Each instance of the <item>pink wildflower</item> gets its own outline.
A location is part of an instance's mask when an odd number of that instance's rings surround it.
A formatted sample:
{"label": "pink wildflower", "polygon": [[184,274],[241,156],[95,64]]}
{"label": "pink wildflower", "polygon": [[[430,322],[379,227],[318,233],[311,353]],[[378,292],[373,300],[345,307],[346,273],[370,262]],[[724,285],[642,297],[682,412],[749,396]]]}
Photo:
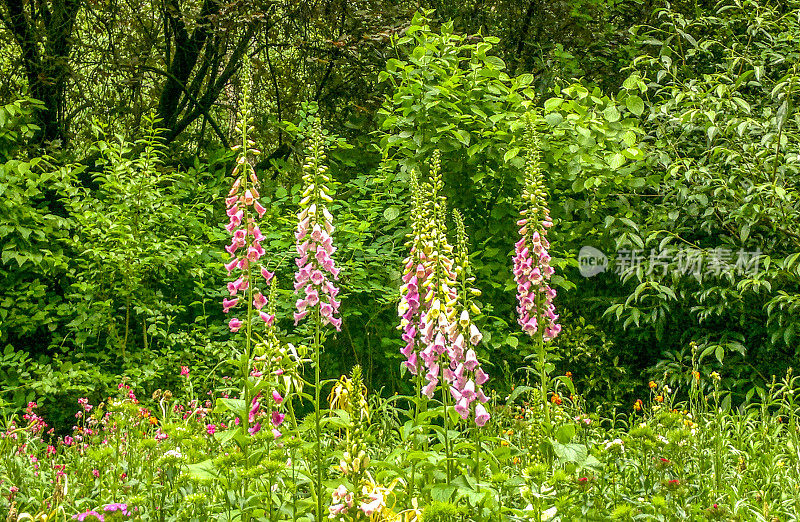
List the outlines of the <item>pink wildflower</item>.
{"label": "pink wildflower", "polygon": [[327,167],[318,160],[325,155],[322,149],[324,141],[317,121],[309,148],[308,157],[303,174],[303,180],[306,187],[298,216],[298,222],[295,234],[297,255],[296,262],[298,268],[295,274],[295,292],[303,291],[307,296],[297,301],[297,311],[294,315],[295,324],[304,319],[311,309],[319,308],[323,324],[330,324],[340,331],[341,319],[337,317],[339,305],[335,298],[339,291],[329,279],[337,280],[339,271],[330,255],[335,251],[331,236],[334,229],[330,212],[326,209],[326,204],[332,200],[327,186],[331,181],[327,173]]}
{"label": "pink wildflower", "polygon": [[237,318],[232,318],[229,322],[229,327],[232,333],[233,332],[238,332],[242,325],[242,322]]}
{"label": "pink wildflower", "polygon": [[549,286],[549,280],[554,272],[550,264],[551,257],[548,252],[550,245],[546,237],[548,228],[552,225],[547,204],[544,184],[539,166],[540,156],[535,137],[531,131],[528,138],[530,151],[525,171],[525,184],[522,196],[523,203],[522,218],[517,222],[521,238],[515,245],[513,273],[517,285],[518,321],[524,332],[532,336],[539,331],[545,340],[552,340],[561,330],[553,301],[556,295],[555,290]]}
{"label": "pink wildflower", "polygon": [[[228,283],[227,288],[232,299],[223,299],[223,310],[225,314],[239,303],[238,295],[240,291],[245,293],[245,303],[251,302],[258,311],[266,305],[266,300],[255,279],[253,269],[260,270],[267,286],[273,275],[258,263],[265,253],[261,243],[265,238],[256,222],[257,219],[263,216],[266,210],[259,202],[258,178],[248,160],[249,148],[244,145],[233,172],[234,181],[226,201],[227,213],[230,219],[226,228],[231,235],[231,243],[225,247],[233,259],[224,265],[229,274],[236,279]],[[234,318],[228,322],[231,332],[238,332],[243,325],[241,320]],[[233,274],[238,269],[237,274]]]}

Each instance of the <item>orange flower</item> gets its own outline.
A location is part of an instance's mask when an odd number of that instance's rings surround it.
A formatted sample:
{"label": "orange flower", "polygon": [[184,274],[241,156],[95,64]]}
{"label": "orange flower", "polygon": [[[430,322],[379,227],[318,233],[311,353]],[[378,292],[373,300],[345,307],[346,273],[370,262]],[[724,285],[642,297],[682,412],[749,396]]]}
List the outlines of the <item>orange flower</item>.
{"label": "orange flower", "polygon": [[149,419],[149,423],[152,425],[157,425],[158,423],[158,419],[155,417],[150,417]]}
{"label": "orange flower", "polygon": [[692,375],[694,376],[695,380],[700,380],[700,372],[698,371],[692,371]]}
{"label": "orange flower", "polygon": [[558,405],[560,405],[562,404],[562,400],[560,396],[559,395],[554,393],[552,397],[551,398],[551,403]]}
{"label": "orange flower", "polygon": [[641,399],[637,399],[633,406],[633,409],[636,411],[641,411],[643,406],[643,403]]}
{"label": "orange flower", "polygon": [[519,457],[514,457],[513,461],[513,465],[514,464],[516,465],[520,463],[520,461]]}
{"label": "orange flower", "polygon": [[501,440],[501,446],[509,446],[509,442],[506,440]]}
{"label": "orange flower", "polygon": [[658,386],[657,385],[654,381],[650,381],[648,385],[650,389],[654,389]]}
{"label": "orange flower", "polygon": [[567,371],[565,375],[567,375],[565,376],[571,379],[573,375],[572,373],[573,372]]}
{"label": "orange flower", "polygon": [[660,403],[664,401],[664,397],[661,395],[659,395],[655,397],[655,400]]}

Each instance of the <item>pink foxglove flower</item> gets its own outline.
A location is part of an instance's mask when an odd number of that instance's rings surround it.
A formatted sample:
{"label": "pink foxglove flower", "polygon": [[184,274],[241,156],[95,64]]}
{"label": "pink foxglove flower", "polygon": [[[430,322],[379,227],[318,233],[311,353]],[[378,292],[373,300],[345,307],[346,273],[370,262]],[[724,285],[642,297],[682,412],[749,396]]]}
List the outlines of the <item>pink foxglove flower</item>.
{"label": "pink foxglove flower", "polygon": [[[398,310],[402,340],[406,343],[400,353],[407,359],[402,363],[413,375],[422,375],[426,382],[421,392],[430,398],[441,383],[455,401],[454,409],[464,419],[469,418],[477,404],[487,400],[480,387],[489,377],[482,371],[474,347],[483,337],[471,319],[469,309],[479,312],[467,295],[459,295],[459,288],[466,289],[466,284],[474,279],[467,277],[468,260],[463,222],[460,213],[455,215],[459,239],[458,259],[453,258],[453,247],[448,243],[444,216],[445,200],[438,194],[442,185],[439,153],[435,151],[431,166],[430,182],[420,184],[412,173],[412,229],[408,243],[411,253],[405,261]],[[477,290],[469,288],[468,293],[477,295]]]}
{"label": "pink foxglove flower", "polygon": [[325,164],[324,139],[318,119],[315,123],[303,170],[303,179],[305,186],[300,204],[297,229],[295,233],[298,269],[295,275],[295,291],[303,295],[296,303],[297,311],[294,315],[296,325],[312,311],[319,313],[323,324],[332,324],[338,332],[341,327],[341,319],[338,315],[339,302],[335,298],[339,290],[330,279],[337,280],[339,272],[331,256],[335,251],[331,236],[334,230],[331,215],[325,205],[333,200],[329,194],[328,184],[332,183]]}
{"label": "pink foxglove flower", "polygon": [[[240,147],[240,153],[233,171],[234,181],[226,199],[228,222],[225,228],[231,235],[231,243],[224,248],[230,255],[230,260],[225,263],[225,267],[232,279],[227,285],[229,297],[222,300],[223,310],[226,313],[240,305],[244,305],[246,312],[243,320],[236,318],[229,320],[229,327],[232,332],[238,332],[243,325],[249,333],[251,325],[246,323],[254,319],[253,309],[260,311],[267,303],[265,287],[269,285],[272,275],[260,262],[266,251],[261,244],[265,238],[256,221],[263,216],[266,210],[259,202],[258,178],[248,159],[253,143],[247,137],[248,114],[246,106],[240,126],[242,130],[242,143]],[[263,285],[257,275],[259,270],[264,279]]]}
{"label": "pink foxglove flower", "polygon": [[518,321],[524,332],[532,336],[539,332],[545,341],[555,338],[562,329],[557,322],[559,316],[555,314],[554,298],[557,292],[548,284],[554,271],[550,264],[551,258],[548,252],[550,245],[547,239],[547,231],[552,225],[548,207],[545,187],[540,168],[540,155],[537,141],[531,129],[528,135],[529,152],[525,170],[525,184],[523,189],[521,217],[517,222],[521,238],[515,245],[515,254],[513,260],[513,274],[517,285]]}
{"label": "pink foxglove flower", "polygon": [[242,322],[237,318],[232,318],[229,322],[229,327],[232,333],[233,332],[238,332],[242,325]]}
{"label": "pink foxglove flower", "polygon": [[483,405],[479,403],[475,409],[475,421],[478,426],[483,427],[486,423],[489,420],[490,416]]}

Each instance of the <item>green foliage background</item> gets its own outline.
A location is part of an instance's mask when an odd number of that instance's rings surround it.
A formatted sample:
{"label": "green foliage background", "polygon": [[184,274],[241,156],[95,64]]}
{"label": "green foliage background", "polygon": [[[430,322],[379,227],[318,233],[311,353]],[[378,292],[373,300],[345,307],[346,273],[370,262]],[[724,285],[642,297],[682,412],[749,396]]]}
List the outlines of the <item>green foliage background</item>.
{"label": "green foliage background", "polygon": [[[313,8],[288,2],[219,4],[228,18],[209,18],[177,2],[171,12],[122,5],[104,37],[93,33],[91,18],[115,7],[78,3],[71,51],[48,48],[48,22],[30,19],[35,44],[60,72],[63,91],[34,90],[35,77],[14,72],[19,62],[35,72],[13,27],[11,4],[2,0],[0,125],[0,400],[15,408],[38,396],[53,419],[78,396],[102,397],[126,375],[141,393],[175,385],[181,363],[211,383],[227,370],[217,365],[231,345],[220,304],[225,284],[223,210],[232,158],[226,146],[234,132],[242,60],[251,61],[258,145],[264,159],[257,165],[268,207],[265,248],[278,274],[280,327],[290,339],[300,340],[291,322],[294,217],[299,199],[299,164],[308,117],[318,113],[328,130],[337,196],[333,205],[342,274],[344,328],[327,341],[323,367],[332,378],[361,363],[368,386],[388,394],[409,386],[398,371],[400,342],[395,307],[408,223],[408,177],[412,168],[421,172],[434,147],[442,151],[448,203],[464,212],[483,313],[483,355],[499,393],[526,379],[529,342],[517,329],[511,262],[524,153],[521,115],[536,113],[555,224],[551,239],[564,332],[550,348],[554,370],[573,373],[577,388],[597,407],[628,406],[652,376],[676,383],[690,378],[693,357],[707,373],[719,370],[737,402],[797,362],[800,263],[797,178],[800,117],[796,110],[800,2],[661,2],[636,0],[428,3],[429,12],[401,3],[365,2]],[[651,264],[649,252],[670,247],[708,256],[716,249],[763,252],[759,273],[685,275],[675,254],[667,266]],[[591,279],[579,276],[577,253],[586,244],[610,254],[621,249],[642,249],[644,261],[638,269],[617,275],[613,268]],[[197,60],[182,77],[183,106],[172,107],[163,100],[178,72],[175,27],[158,20],[181,20],[188,37],[206,31]],[[232,73],[217,90],[213,67]],[[92,61],[106,46],[117,51]],[[35,91],[54,99],[31,100]]]}

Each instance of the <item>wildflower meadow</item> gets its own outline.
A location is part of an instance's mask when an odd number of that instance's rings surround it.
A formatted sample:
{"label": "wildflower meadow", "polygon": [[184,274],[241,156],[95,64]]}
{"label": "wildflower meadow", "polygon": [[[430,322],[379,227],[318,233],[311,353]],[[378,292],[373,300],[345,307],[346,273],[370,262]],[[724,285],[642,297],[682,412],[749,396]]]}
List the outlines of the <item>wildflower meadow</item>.
{"label": "wildflower meadow", "polygon": [[613,1],[418,3],[174,1],[137,7],[84,1],[0,2],[0,65],[7,74],[0,87],[0,522],[227,521],[455,522],[552,521],[792,521],[800,515],[800,381],[796,375],[800,270],[799,119],[796,112],[800,3],[759,1],[675,2]]}

